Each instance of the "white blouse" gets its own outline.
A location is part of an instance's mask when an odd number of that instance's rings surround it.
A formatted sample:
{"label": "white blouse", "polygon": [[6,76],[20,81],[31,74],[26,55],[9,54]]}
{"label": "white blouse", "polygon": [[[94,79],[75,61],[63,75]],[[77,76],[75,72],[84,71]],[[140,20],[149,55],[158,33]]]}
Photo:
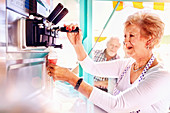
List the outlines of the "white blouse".
{"label": "white blouse", "polygon": [[[145,79],[143,80],[139,83],[138,81],[139,77],[132,85],[130,82],[130,69],[127,71],[121,80],[118,84],[117,89],[122,92],[121,93],[115,96],[114,96],[99,89],[94,87],[89,99],[92,102],[96,105],[108,112],[117,113],[137,113],[136,111],[140,111],[139,113],[167,113],[169,109],[170,101],[170,73],[164,69],[162,65],[159,64],[149,69],[145,74]],[[106,76],[104,77],[119,78],[120,76],[128,66],[131,66],[134,61],[134,60],[130,58],[124,59],[120,59],[112,61],[102,62],[95,62],[87,56],[83,61],[80,61],[80,63],[85,72],[89,73],[93,75],[97,75],[103,77],[104,74]]]}

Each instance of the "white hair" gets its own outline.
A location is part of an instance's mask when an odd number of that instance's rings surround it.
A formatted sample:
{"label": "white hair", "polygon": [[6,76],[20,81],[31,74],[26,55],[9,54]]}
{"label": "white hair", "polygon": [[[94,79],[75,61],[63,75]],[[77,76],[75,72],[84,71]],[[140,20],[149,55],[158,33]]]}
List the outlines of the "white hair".
{"label": "white hair", "polygon": [[114,36],[113,36],[108,39],[106,44],[107,44],[111,41],[114,40],[118,40],[118,41],[121,45],[120,40],[118,37]]}

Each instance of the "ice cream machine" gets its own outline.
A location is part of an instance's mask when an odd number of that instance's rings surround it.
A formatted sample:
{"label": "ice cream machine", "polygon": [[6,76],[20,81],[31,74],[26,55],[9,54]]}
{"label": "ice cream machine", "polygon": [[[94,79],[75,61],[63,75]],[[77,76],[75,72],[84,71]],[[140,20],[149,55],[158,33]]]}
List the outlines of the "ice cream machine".
{"label": "ice cream machine", "polygon": [[[47,47],[50,46],[54,46],[56,48],[62,48],[62,45],[56,45],[55,41],[58,36],[58,32],[68,32],[65,27],[62,27],[56,26],[61,19],[68,13],[68,9],[64,7],[60,2],[49,15],[48,17],[44,17],[41,15],[37,13],[37,8],[36,10],[37,4],[37,2],[30,2],[29,7],[30,5],[33,9],[29,11],[29,17],[30,18],[26,19],[26,46],[43,46]],[[71,32],[76,32],[78,31],[78,27],[76,30],[75,30]]]}
{"label": "ice cream machine", "polygon": [[[47,47],[52,46],[56,48],[62,48],[62,44],[56,45],[56,38],[58,38],[58,32],[68,32],[65,27],[56,26],[64,17],[68,13],[68,9],[66,8],[60,3],[52,10],[51,3],[52,5],[52,0],[0,0],[0,7],[0,38],[0,92],[3,91],[4,95],[0,95],[0,98],[4,100],[0,102],[0,106],[5,104],[10,105],[9,102],[15,102],[11,99],[33,99],[38,97],[42,97],[42,95],[47,95],[51,96],[52,94],[53,80],[47,75],[46,68],[46,60],[45,56],[49,53]],[[20,95],[19,97],[15,98],[12,97],[9,99],[7,93],[12,95],[10,96]],[[72,32],[78,32],[78,27],[77,29]],[[15,103],[11,105],[15,105]]]}

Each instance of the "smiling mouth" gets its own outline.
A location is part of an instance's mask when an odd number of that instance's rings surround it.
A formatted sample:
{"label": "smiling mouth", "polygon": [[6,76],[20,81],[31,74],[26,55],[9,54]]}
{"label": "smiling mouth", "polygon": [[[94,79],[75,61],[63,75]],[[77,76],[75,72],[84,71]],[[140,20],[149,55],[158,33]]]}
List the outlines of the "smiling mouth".
{"label": "smiling mouth", "polygon": [[127,47],[128,49],[132,49],[132,47]]}

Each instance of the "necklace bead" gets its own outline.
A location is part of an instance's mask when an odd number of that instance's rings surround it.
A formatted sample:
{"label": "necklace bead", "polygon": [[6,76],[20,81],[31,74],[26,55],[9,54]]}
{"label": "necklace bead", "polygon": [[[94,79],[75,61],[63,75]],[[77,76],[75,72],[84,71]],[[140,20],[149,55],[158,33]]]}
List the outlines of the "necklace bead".
{"label": "necklace bead", "polygon": [[154,61],[155,60],[155,56],[153,54],[151,58],[149,61],[143,71],[141,75],[141,77],[139,81],[139,82],[144,79],[144,75],[148,70],[151,65]]}

